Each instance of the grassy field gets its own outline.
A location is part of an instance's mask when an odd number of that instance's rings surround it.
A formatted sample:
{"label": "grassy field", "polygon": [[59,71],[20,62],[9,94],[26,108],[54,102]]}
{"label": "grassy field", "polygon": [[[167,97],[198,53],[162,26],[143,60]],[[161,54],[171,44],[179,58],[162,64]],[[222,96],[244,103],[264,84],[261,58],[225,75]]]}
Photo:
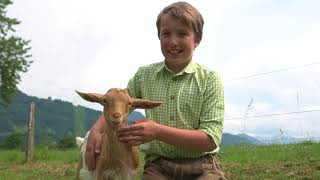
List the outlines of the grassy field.
{"label": "grassy field", "polygon": [[[223,147],[219,156],[224,168],[224,170],[228,179],[320,179],[320,144],[316,143],[307,143],[284,145],[252,146],[246,145],[241,145],[229,147]],[[61,180],[74,179],[75,170],[78,159],[78,149],[65,150],[67,151],[49,149],[45,147],[36,148],[34,162],[26,164],[24,152],[16,150],[4,150],[0,149],[0,180],[37,180],[35,179],[54,180],[58,179]],[[142,171],[142,165],[139,170]]]}
{"label": "grassy field", "polygon": [[240,146],[228,147],[221,150],[228,155],[228,158],[221,153],[221,160],[225,169],[226,174],[229,179],[298,179],[302,179],[306,180],[311,179],[320,179],[320,143],[315,143],[305,142],[305,143],[285,145],[252,146],[246,146],[244,145]]}

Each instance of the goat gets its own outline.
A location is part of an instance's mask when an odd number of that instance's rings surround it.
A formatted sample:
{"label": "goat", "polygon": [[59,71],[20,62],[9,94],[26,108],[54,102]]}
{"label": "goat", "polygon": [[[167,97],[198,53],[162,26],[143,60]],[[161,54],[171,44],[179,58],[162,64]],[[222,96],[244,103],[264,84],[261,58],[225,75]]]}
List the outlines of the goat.
{"label": "goat", "polygon": [[112,88],[105,95],[94,93],[83,93],[76,91],[83,99],[92,102],[97,102],[104,106],[103,112],[106,122],[105,129],[102,136],[101,152],[97,160],[96,169],[92,172],[89,171],[86,165],[84,156],[86,149],[88,133],[84,139],[78,137],[76,138],[81,150],[80,155],[80,161],[77,170],[77,179],[95,179],[100,180],[104,179],[121,180],[126,180],[130,179],[134,180],[135,176],[135,171],[139,164],[138,148],[135,146],[129,146],[119,141],[116,132],[119,128],[128,125],[128,115],[130,111],[136,109],[136,108],[147,109],[153,108],[159,106],[162,102],[144,100],[130,97],[126,89]]}

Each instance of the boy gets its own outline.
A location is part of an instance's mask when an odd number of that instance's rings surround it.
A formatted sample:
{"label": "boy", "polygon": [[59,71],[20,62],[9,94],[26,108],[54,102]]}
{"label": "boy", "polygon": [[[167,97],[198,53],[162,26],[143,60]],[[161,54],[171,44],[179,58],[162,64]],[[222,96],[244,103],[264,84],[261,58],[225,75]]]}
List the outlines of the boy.
{"label": "boy", "polygon": [[[138,120],[132,125],[122,128],[118,132],[119,140],[130,145],[143,145],[141,150],[145,153],[145,165],[142,179],[224,179],[221,166],[215,156],[219,149],[223,129],[224,107],[224,95],[222,84],[217,74],[198,64],[192,60],[193,52],[200,42],[202,37],[203,19],[198,10],[191,5],[185,2],[177,2],[170,5],[163,9],[158,16],[156,23],[161,46],[161,51],[165,58],[163,62],[153,64],[139,68],[135,75],[128,83],[128,90],[131,96],[156,101],[163,101],[162,105],[152,110],[146,110],[146,119]],[[91,130],[88,140],[86,159],[89,169],[95,168],[95,159],[100,150],[101,137],[100,132],[102,131],[104,124],[103,116],[101,116]]]}

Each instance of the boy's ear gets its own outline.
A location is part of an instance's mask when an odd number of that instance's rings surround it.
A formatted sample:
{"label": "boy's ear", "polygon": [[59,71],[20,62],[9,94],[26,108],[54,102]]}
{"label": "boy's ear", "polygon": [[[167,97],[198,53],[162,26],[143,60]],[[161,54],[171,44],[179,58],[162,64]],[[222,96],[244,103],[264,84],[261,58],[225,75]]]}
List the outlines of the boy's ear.
{"label": "boy's ear", "polygon": [[201,41],[202,37],[198,35],[196,35],[194,42],[195,40],[195,47],[194,48],[198,47]]}

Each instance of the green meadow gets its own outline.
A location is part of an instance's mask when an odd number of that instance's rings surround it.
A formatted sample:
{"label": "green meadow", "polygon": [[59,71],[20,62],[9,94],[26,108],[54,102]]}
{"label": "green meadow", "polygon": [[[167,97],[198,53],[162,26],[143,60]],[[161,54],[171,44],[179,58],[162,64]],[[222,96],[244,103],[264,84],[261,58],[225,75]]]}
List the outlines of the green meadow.
{"label": "green meadow", "polygon": [[[257,146],[247,145],[241,145],[222,147],[219,158],[222,163],[225,173],[228,179],[320,179],[320,143],[303,142],[305,143],[282,145],[261,145]],[[45,146],[35,148],[34,162],[29,163],[25,163],[25,152],[20,150],[10,150],[0,149],[0,180],[32,180],[36,179],[53,180],[74,179],[77,163],[79,159],[78,149],[70,149],[66,150],[54,149],[50,149]],[[143,165],[142,154],[141,159],[141,165],[139,169],[139,175],[142,171]],[[139,179],[140,175],[136,177]]]}

